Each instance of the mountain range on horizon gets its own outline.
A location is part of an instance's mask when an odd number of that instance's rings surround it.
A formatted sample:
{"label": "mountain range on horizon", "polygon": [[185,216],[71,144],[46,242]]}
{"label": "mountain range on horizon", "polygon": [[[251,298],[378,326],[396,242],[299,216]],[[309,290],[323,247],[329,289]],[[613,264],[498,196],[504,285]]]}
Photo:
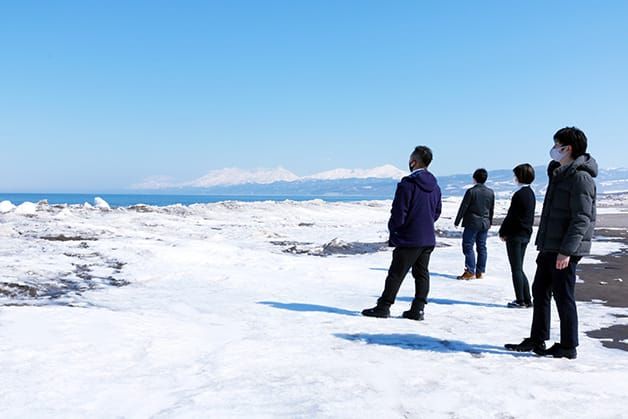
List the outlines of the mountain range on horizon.
{"label": "mountain range on horizon", "polygon": [[156,190],[178,188],[205,188],[251,184],[265,185],[280,182],[290,182],[314,180],[365,179],[399,179],[408,173],[392,165],[388,164],[369,169],[344,169],[344,168],[329,170],[306,176],[299,176],[282,167],[271,169],[260,168],[252,169],[227,168],[209,171],[206,175],[191,181],[179,182],[173,182],[167,177],[155,177],[147,179],[143,182],[133,185],[130,189],[139,190]]}
{"label": "mountain range on horizon", "polygon": [[[408,175],[408,171],[401,170],[393,165],[388,164],[370,169],[338,169],[326,171],[307,176],[299,176],[282,167],[271,169],[247,169],[229,168],[211,171],[200,178],[184,182],[174,182],[167,178],[151,178],[130,187],[133,191],[181,194],[246,195],[287,195],[310,196],[355,196],[367,198],[386,198],[391,197],[399,180]],[[597,181],[598,193],[628,193],[628,168],[617,168],[615,169],[601,169]],[[460,196],[472,184],[471,173],[437,176],[444,196]],[[509,196],[515,188],[512,170],[508,169],[489,170],[489,178],[487,185],[495,190],[497,195],[503,197]],[[537,177],[533,185],[538,194],[543,195],[547,184],[546,166],[535,167]]]}

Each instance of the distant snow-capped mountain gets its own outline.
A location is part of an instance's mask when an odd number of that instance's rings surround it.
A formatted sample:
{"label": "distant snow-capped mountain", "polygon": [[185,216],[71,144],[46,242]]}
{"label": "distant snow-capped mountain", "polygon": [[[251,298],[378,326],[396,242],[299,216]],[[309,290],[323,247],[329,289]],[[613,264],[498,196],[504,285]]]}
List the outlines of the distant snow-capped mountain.
{"label": "distant snow-capped mountain", "polygon": [[325,180],[354,179],[367,179],[371,178],[384,179],[399,179],[408,173],[392,165],[384,165],[371,169],[338,169],[321,172],[313,175],[303,177],[304,180],[310,179]]}
{"label": "distant snow-capped mountain", "polygon": [[247,184],[269,184],[282,181],[289,182],[295,181],[300,178],[293,173],[281,167],[274,169],[258,169],[246,170],[235,168],[229,168],[211,171],[204,176],[195,180],[181,184],[182,187],[207,188],[207,187],[236,185]]}
{"label": "distant snow-capped mountain", "polygon": [[601,169],[597,180],[598,182],[598,187],[602,189],[606,193],[623,193],[628,192],[628,168],[616,168],[612,169]]}
{"label": "distant snow-capped mountain", "polygon": [[185,189],[196,188],[201,189],[219,187],[227,187],[241,185],[267,185],[279,182],[322,181],[331,181],[349,179],[399,179],[408,174],[392,165],[385,165],[370,169],[338,169],[326,171],[307,176],[300,177],[286,169],[280,167],[273,169],[251,169],[229,168],[214,170],[195,180],[183,182],[173,182],[171,178],[165,177],[154,177],[146,179],[142,182],[131,187],[131,189],[143,190]]}
{"label": "distant snow-capped mountain", "polygon": [[[142,183],[130,188],[134,190],[147,190],[179,194],[250,195],[310,196],[315,197],[335,196],[360,197],[367,199],[392,199],[398,181],[409,173],[390,165],[386,165],[370,169],[337,169],[301,177],[283,168],[246,170],[233,168],[213,171],[202,177],[192,181],[176,183],[167,178],[160,177],[148,179]],[[600,194],[628,192],[628,169],[607,169],[601,170],[596,182]],[[489,172],[488,186],[494,190],[498,198],[508,198],[517,187],[513,182],[513,170],[494,170]],[[438,181],[444,196],[461,196],[472,184],[471,173],[438,177]],[[547,185],[546,167],[539,165],[536,169],[536,179],[532,186],[538,196],[544,196]]]}

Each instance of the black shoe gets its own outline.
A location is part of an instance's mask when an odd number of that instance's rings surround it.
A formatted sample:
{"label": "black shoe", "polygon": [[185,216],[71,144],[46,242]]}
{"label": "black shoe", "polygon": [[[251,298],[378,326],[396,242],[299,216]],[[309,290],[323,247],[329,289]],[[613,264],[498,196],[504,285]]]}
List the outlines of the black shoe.
{"label": "black shoe", "polygon": [[525,338],[521,343],[517,344],[504,344],[505,349],[512,351],[521,352],[528,352],[532,351],[540,355],[544,354],[545,350],[545,343],[536,341],[530,338]]}
{"label": "black shoe", "polygon": [[387,318],[390,316],[390,312],[389,308],[384,307],[380,306],[378,306],[371,308],[362,310],[362,316],[381,318]]}
{"label": "black shoe", "polygon": [[424,312],[423,310],[415,311],[409,310],[403,312],[402,315],[403,318],[419,321],[425,320],[424,319]]}
{"label": "black shoe", "polygon": [[577,357],[577,352],[575,348],[568,348],[563,346],[559,343],[555,343],[553,346],[546,350],[540,355],[551,356],[555,358],[559,358],[576,359]]}
{"label": "black shoe", "polygon": [[512,308],[528,308],[532,306],[525,303],[521,303],[515,300],[516,301],[514,301],[507,303],[507,307]]}

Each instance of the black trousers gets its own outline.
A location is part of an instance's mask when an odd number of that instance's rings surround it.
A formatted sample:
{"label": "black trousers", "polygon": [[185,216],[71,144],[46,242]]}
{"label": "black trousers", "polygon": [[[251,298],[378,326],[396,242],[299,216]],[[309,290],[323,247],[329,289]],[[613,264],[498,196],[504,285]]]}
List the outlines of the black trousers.
{"label": "black trousers", "polygon": [[378,305],[388,307],[394,304],[397,294],[402,283],[410,268],[415,281],[415,295],[413,303],[413,309],[422,310],[427,302],[427,298],[429,291],[429,262],[434,246],[428,247],[410,248],[398,247],[393,250],[393,257],[385,283],[385,287],[381,297],[378,300]]}
{"label": "black trousers", "polygon": [[521,304],[531,304],[532,300],[531,299],[529,283],[527,278],[523,269],[523,263],[527,246],[529,241],[523,238],[514,238],[506,240],[506,244],[508,257],[511,268],[513,285],[515,293],[516,301]]}
{"label": "black trousers", "polygon": [[556,270],[557,253],[541,252],[537,258],[537,269],[532,289],[534,310],[530,337],[537,341],[544,341],[550,339],[551,298],[553,294],[556,303],[560,320],[560,342],[563,347],[574,348],[578,345],[578,322],[575,295],[576,267],[581,257],[571,257],[568,267],[562,270]]}

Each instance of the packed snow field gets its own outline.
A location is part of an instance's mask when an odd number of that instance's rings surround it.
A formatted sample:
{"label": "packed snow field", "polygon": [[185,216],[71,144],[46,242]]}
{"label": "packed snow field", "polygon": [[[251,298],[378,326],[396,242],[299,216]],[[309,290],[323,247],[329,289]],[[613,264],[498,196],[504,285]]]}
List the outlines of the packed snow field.
{"label": "packed snow field", "polygon": [[[532,311],[505,308],[513,293],[505,247],[493,230],[489,240],[489,262],[485,280],[456,281],[463,268],[459,230],[452,223],[460,199],[446,199],[440,222],[438,245],[431,259],[431,293],[423,323],[400,318],[413,297],[413,280],[407,277],[389,319],[364,318],[359,311],[374,304],[382,289],[391,254],[385,245],[390,201],[346,203],[304,202],[230,202],[187,206],[110,208],[100,200],[93,206],[51,206],[44,203],[0,206],[0,418],[196,417],[245,417],[450,418],[627,417],[628,359],[625,352],[604,348],[598,340],[588,338],[583,332],[627,321],[628,310],[591,303],[579,303],[581,342],[578,360],[552,359],[503,351],[504,342],[517,342],[528,334]],[[603,255],[620,249],[620,241],[595,241],[594,252]],[[529,279],[533,278],[535,251],[530,245],[525,264]],[[553,312],[552,339],[559,340],[557,314]],[[498,201],[499,213],[504,215],[509,201]]]}

